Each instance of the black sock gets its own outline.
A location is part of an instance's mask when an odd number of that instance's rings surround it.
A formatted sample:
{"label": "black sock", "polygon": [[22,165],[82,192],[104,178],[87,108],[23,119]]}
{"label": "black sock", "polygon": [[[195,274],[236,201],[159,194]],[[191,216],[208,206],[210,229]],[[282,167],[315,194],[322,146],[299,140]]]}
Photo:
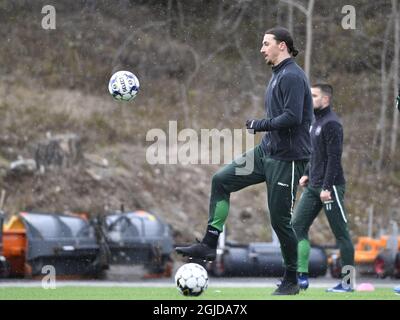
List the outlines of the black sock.
{"label": "black sock", "polygon": [[297,284],[297,272],[295,271],[285,270],[284,279],[285,279],[295,284]]}
{"label": "black sock", "polygon": [[219,235],[221,232],[217,229],[211,226],[208,226],[207,229],[206,233],[202,241],[202,243],[206,244],[207,245],[211,248],[215,249],[217,248]]}

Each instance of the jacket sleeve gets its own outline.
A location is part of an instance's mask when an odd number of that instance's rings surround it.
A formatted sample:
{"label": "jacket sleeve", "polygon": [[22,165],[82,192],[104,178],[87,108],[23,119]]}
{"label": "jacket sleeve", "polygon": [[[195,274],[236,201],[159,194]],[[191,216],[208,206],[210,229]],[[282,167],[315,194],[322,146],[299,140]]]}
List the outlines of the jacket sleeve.
{"label": "jacket sleeve", "polygon": [[327,154],[327,165],[324,177],[323,186],[323,190],[332,190],[333,184],[340,167],[341,162],[343,139],[343,130],[341,125],[337,122],[329,122],[324,126],[322,131],[324,142],[326,146]]}
{"label": "jacket sleeve", "polygon": [[305,92],[305,85],[303,79],[302,79],[294,74],[285,74],[281,79],[279,85],[280,90],[282,94],[283,102],[283,113],[276,117],[269,119],[263,119],[260,127],[265,131],[270,131],[277,130],[294,127],[302,123],[303,109],[304,100]]}

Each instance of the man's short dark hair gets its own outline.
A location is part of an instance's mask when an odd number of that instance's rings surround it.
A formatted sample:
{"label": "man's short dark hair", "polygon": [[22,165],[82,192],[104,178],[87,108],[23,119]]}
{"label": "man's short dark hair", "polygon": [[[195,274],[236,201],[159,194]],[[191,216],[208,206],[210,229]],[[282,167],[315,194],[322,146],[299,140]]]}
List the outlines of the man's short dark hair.
{"label": "man's short dark hair", "polygon": [[330,84],[324,83],[317,83],[310,86],[313,88],[319,88],[324,95],[330,97],[328,98],[332,99],[333,93],[333,88]]}
{"label": "man's short dark hair", "polygon": [[288,49],[288,51],[293,57],[297,56],[299,52],[294,46],[293,39],[290,33],[286,28],[280,27],[279,26],[270,29],[265,32],[265,34],[270,34],[274,35],[275,40],[279,42],[285,42],[286,45]]}

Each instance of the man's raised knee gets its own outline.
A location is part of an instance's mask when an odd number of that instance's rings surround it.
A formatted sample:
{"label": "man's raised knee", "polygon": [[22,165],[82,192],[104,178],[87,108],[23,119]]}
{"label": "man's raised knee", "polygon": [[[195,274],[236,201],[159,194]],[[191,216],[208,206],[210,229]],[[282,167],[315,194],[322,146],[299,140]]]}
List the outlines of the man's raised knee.
{"label": "man's raised knee", "polygon": [[212,184],[215,185],[222,185],[224,183],[224,179],[225,179],[224,175],[219,172],[216,172],[212,177]]}

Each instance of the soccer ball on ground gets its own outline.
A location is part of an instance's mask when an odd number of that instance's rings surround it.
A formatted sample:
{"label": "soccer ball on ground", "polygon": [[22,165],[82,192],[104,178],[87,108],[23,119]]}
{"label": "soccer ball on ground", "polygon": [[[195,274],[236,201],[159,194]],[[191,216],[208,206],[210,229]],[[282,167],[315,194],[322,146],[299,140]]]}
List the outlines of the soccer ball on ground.
{"label": "soccer ball on ground", "polygon": [[110,93],[116,100],[121,101],[129,101],[135,98],[139,90],[140,85],[138,79],[132,72],[126,71],[119,71],[114,73],[111,78],[109,82],[108,88]]}
{"label": "soccer ball on ground", "polygon": [[185,296],[198,296],[206,290],[208,286],[208,275],[206,270],[201,265],[194,263],[188,263],[181,266],[177,271],[175,275],[175,282],[180,293]]}

